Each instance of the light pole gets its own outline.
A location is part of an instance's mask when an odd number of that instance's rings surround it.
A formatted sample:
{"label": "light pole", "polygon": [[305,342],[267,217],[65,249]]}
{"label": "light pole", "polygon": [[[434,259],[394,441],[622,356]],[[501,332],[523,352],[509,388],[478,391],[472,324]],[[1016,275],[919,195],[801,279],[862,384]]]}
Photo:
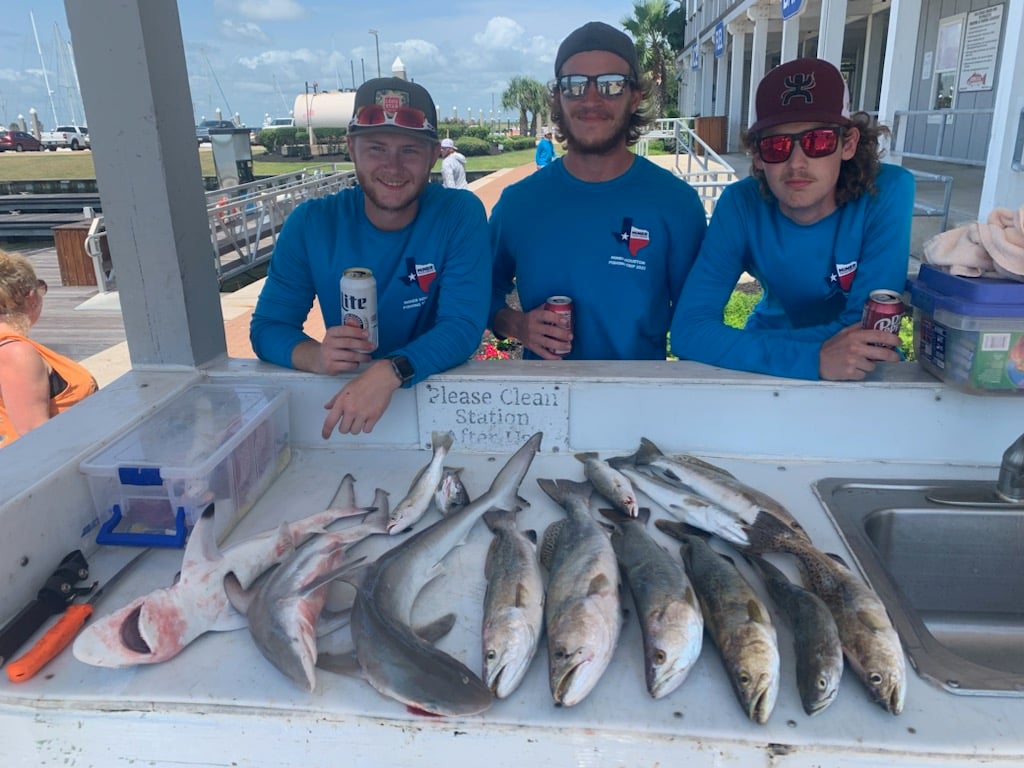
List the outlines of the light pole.
{"label": "light pole", "polygon": [[379,44],[379,31],[376,29],[370,29],[369,33],[373,35],[375,39],[376,54],[377,64],[377,78],[381,77],[380,61]]}

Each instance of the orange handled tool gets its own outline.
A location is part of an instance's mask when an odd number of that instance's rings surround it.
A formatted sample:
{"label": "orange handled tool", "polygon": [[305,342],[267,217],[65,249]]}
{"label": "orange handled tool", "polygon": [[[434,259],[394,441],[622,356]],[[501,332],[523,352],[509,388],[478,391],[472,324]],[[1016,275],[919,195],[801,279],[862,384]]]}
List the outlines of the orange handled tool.
{"label": "orange handled tool", "polygon": [[74,638],[93,612],[96,603],[106,590],[128,572],[149,549],[144,549],[127,563],[99,589],[94,591],[86,602],[70,605],[58,621],[24,654],[7,665],[7,675],[12,682],[22,682],[31,678],[62,651]]}

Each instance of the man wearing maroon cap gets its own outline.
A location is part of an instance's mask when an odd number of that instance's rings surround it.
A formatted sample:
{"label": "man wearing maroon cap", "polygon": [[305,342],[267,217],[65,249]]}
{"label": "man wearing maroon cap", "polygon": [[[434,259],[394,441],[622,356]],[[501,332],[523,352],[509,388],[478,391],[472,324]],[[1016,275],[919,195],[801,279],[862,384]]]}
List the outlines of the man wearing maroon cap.
{"label": "man wearing maroon cap", "polygon": [[[700,253],[683,290],[672,321],[672,350],[681,357],[737,369],[803,379],[858,380],[874,369],[878,361],[899,361],[897,335],[859,327],[862,310],[870,292],[879,289],[903,290],[907,275],[914,190],[913,178],[905,169],[879,161],[879,136],[889,133],[864,112],[850,115],[848,90],[840,72],[826,60],[806,58],[785,63],[768,73],[757,87],[755,120],[743,138],[752,158],[751,176],[728,187],[719,200]],[[763,287],[763,297],[742,330],[723,323],[723,309],[743,272],[753,275]]]}

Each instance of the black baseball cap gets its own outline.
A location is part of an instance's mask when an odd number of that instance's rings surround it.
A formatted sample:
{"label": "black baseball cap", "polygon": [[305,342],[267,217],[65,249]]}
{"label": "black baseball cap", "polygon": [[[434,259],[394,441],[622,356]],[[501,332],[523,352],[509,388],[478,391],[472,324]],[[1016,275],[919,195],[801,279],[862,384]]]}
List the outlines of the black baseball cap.
{"label": "black baseball cap", "polygon": [[356,91],[352,118],[347,129],[350,136],[374,132],[388,132],[413,135],[437,140],[437,122],[436,109],[432,98],[424,87],[398,77],[368,79]]}
{"label": "black baseball cap", "polygon": [[753,134],[784,123],[817,122],[844,125],[850,124],[849,92],[844,78],[837,68],[828,61],[816,58],[801,58],[782,64],[766,74],[758,86],[755,101],[755,121],[748,131]]}
{"label": "black baseball cap", "polygon": [[633,79],[639,78],[638,56],[633,40],[623,32],[603,22],[589,22],[570,33],[561,43],[556,56],[554,73],[556,78],[561,76],[562,65],[575,54],[587,51],[606,51],[619,56],[629,65]]}

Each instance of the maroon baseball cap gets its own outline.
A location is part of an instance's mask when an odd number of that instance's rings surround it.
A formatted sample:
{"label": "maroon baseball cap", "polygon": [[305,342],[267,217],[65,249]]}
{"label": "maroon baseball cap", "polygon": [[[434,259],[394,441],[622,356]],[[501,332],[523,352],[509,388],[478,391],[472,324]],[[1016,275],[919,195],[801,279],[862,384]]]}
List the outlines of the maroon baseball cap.
{"label": "maroon baseball cap", "polygon": [[781,124],[799,122],[819,122],[843,125],[850,124],[849,92],[845,81],[838,69],[828,61],[815,58],[801,58],[780,65],[765,75],[757,88],[755,121],[749,128],[749,133],[756,133]]}

